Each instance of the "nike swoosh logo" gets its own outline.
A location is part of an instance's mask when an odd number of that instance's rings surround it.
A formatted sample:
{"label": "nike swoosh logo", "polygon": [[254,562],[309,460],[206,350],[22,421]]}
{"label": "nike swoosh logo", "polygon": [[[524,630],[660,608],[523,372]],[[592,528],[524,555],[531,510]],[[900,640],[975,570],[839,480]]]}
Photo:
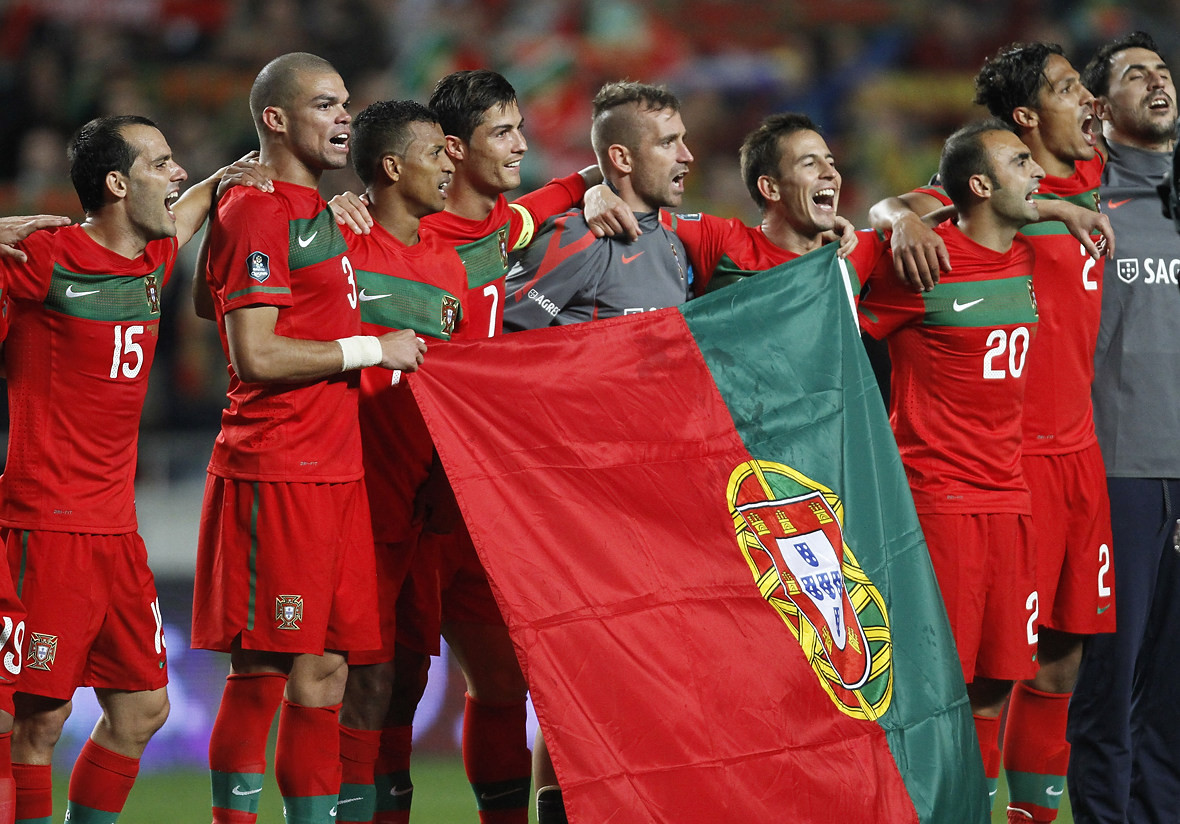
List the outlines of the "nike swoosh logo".
{"label": "nike swoosh logo", "polygon": [[305,248],[311,244],[318,233],[318,229],[305,239],[301,236],[297,236],[297,241],[300,247]]}
{"label": "nike swoosh logo", "polygon": [[363,797],[352,797],[354,798],[342,799],[338,799],[337,806],[338,806],[357,801],[363,800]]}
{"label": "nike swoosh logo", "polygon": [[233,795],[240,796],[248,796],[257,794],[261,792],[262,788],[251,790],[244,790],[240,789],[240,785],[235,785],[231,791]]}
{"label": "nike swoosh logo", "polygon": [[957,299],[954,300],[952,307],[955,312],[961,312],[984,301],[984,298],[982,298],[962,303]]}
{"label": "nike swoosh logo", "polygon": [[390,795],[394,797],[398,797],[402,796],[407,795],[413,792],[413,787],[406,788],[390,788]]}
{"label": "nike swoosh logo", "polygon": [[628,264],[632,262],[645,252],[642,251],[630,256],[621,256],[621,260],[623,264]]}
{"label": "nike swoosh logo", "polygon": [[1132,199],[1125,199],[1118,201],[1108,200],[1108,208],[1112,209],[1116,209],[1129,202]]}
{"label": "nike swoosh logo", "polygon": [[337,806],[334,805],[331,809],[330,808],[329,815],[333,818],[335,818],[337,814]]}
{"label": "nike swoosh logo", "polygon": [[375,295],[369,295],[363,287],[359,292],[358,296],[361,301],[372,301],[392,296],[392,293]]}
{"label": "nike swoosh logo", "polygon": [[1101,615],[1102,614],[1109,609],[1111,605],[1105,605],[1107,606],[1097,608],[1097,614]]}
{"label": "nike swoosh logo", "polygon": [[494,794],[487,793],[485,792],[480,794],[480,799],[487,801],[494,800],[512,795],[524,791],[524,787],[521,787]]}
{"label": "nike swoosh logo", "polygon": [[1052,787],[1046,789],[1046,795],[1057,797],[1062,795],[1064,791],[1064,788],[1058,790]]}
{"label": "nike swoosh logo", "polygon": [[74,284],[69,284],[65,293],[66,297],[71,298],[77,298],[99,293],[100,290],[94,289],[96,290],[80,291],[76,290]]}

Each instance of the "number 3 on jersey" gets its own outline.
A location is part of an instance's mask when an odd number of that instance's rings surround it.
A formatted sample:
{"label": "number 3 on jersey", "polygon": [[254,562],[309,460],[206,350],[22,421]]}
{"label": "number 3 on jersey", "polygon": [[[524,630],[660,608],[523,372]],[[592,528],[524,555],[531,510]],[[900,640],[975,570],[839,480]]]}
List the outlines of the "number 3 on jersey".
{"label": "number 3 on jersey", "polygon": [[1009,331],[1002,329],[995,329],[988,335],[987,342],[988,349],[983,358],[983,378],[995,380],[1008,377],[1019,378],[1024,370],[1030,338],[1029,330],[1021,325]]}

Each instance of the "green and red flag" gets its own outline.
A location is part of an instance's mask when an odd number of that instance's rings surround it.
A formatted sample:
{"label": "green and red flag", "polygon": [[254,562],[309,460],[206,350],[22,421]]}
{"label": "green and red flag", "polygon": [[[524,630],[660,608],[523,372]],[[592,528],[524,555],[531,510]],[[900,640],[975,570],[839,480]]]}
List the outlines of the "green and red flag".
{"label": "green and red flag", "polygon": [[978,824],[988,819],[988,798],[957,655],[882,401],[863,351],[834,245],[676,308],[435,348],[411,382],[522,660],[572,822],[890,822]]}

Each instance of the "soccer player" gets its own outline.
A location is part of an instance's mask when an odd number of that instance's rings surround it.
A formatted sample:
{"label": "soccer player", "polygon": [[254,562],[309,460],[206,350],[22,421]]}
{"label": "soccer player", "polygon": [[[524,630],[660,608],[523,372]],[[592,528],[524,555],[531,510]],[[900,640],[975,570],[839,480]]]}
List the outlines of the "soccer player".
{"label": "soccer player", "polygon": [[1102,45],[1083,71],[1083,81],[1094,95],[1108,155],[1098,192],[1119,240],[1119,251],[1105,268],[1093,387],[1094,424],[1105,463],[1112,515],[1113,557],[1100,572],[1099,584],[1115,591],[1118,617],[1116,632],[1086,639],[1067,727],[1072,748],[1068,776],[1074,820],[1082,824],[1174,820],[1180,780],[1176,766],[1180,729],[1175,714],[1177,691],[1171,663],[1177,660],[1180,635],[1180,562],[1173,545],[1180,489],[1180,446],[1173,435],[1180,429],[1180,353],[1177,349],[1176,320],[1180,315],[1180,292],[1176,287],[1175,262],[1180,256],[1180,241],[1161,211],[1155,187],[1171,173],[1178,117],[1175,83],[1152,38],[1140,31]]}
{"label": "soccer player", "polygon": [[[686,133],[677,97],[665,88],[627,81],[604,84],[594,99],[590,138],[605,179],[634,213],[642,233],[632,240],[595,236],[581,211],[575,210],[546,221],[532,245],[520,255],[509,276],[509,294],[505,314],[506,331],[576,323],[677,305],[689,299],[693,275],[683,243],[661,221],[661,209],[680,206],[692,156],[685,142]],[[533,753],[533,770],[537,785],[537,811],[540,824],[557,824],[566,820],[563,800],[543,734],[538,730]]]}
{"label": "soccer player", "polygon": [[677,96],[661,87],[627,81],[605,84],[594,98],[591,140],[605,179],[634,213],[642,233],[635,240],[596,237],[580,209],[548,220],[531,246],[520,255],[510,274],[504,323],[506,331],[576,323],[676,305],[688,299],[692,285],[692,269],[682,242],[661,223],[661,208],[679,206],[684,192],[684,181],[693,158],[685,143],[685,132]]}
{"label": "soccer player", "polygon": [[[436,527],[425,508],[433,463],[433,443],[407,385],[388,369],[373,365],[362,372],[360,415],[366,479],[376,543],[381,627],[381,648],[351,655],[348,684],[340,717],[342,780],[337,820],[351,822],[402,822],[408,821],[410,792],[399,796],[386,764],[381,765],[382,782],[374,787],[374,773],[383,729],[408,728],[424,682],[429,656],[439,654],[439,598],[436,561],[426,548],[419,552],[419,534]],[[375,221],[370,234],[348,234],[350,254],[356,272],[364,333],[377,334],[406,327],[433,341],[446,341],[466,328],[461,301],[467,289],[466,270],[454,248],[421,228],[421,219],[443,209],[454,169],[441,128],[433,112],[412,101],[391,101],[372,104],[357,115],[352,124],[352,165],[365,186],[368,212]],[[397,669],[404,685],[417,678],[407,718],[405,695],[391,713],[392,680]]]}
{"label": "soccer player", "polygon": [[[1028,387],[1024,407],[1023,464],[1032,499],[1039,585],[1029,631],[1038,635],[1036,675],[1013,689],[1004,735],[1004,760],[1010,795],[1009,814],[1012,821],[1053,821],[1063,792],[1069,753],[1065,732],[1070,693],[1074,686],[1084,636],[1114,629],[1109,505],[1101,452],[1095,437],[1090,392],[1094,371],[1093,352],[1098,331],[1103,265],[1088,231],[1076,233],[1053,221],[1025,230],[1037,253],[1036,287],[1041,316],[1037,343],[1028,356]],[[1068,209],[1092,219],[1090,228],[1110,236],[1109,221],[1097,212],[1097,188],[1103,164],[1094,133],[1093,98],[1059,47],[1048,43],[1009,45],[987,62],[976,78],[977,100],[1015,129],[1046,173],[1037,201],[1043,217],[1055,218]],[[919,214],[942,203],[937,190],[928,188],[909,196]],[[903,217],[893,221],[895,254],[910,255],[906,235],[912,225]],[[984,759],[990,780],[999,776],[994,752]]]}
{"label": "soccer player", "polygon": [[17,680],[12,745],[17,821],[48,822],[52,813],[51,760],[77,686],[92,686],[103,713],[72,770],[66,819],[77,821],[115,821],[133,784],[144,747],[168,716],[166,650],[155,586],[137,526],[133,488],[138,430],[158,329],[161,291],[171,274],[179,249],[203,223],[223,170],[179,196],[185,175],[156,125],[142,116],[102,117],[83,126],[69,144],[70,174],[87,219],[80,225],[64,226],[56,219],[37,218],[17,230],[46,225],[0,257],[10,327],[4,351],[10,406],[10,436],[6,470],[0,478],[0,528],[15,589],[28,614],[24,622],[4,610],[5,679]]}
{"label": "soccer player", "polygon": [[1024,144],[997,119],[963,127],[945,142],[939,175],[958,212],[958,224],[947,221],[936,228],[953,266],[928,293],[916,293],[895,278],[892,261],[884,258],[869,279],[859,307],[862,325],[874,338],[887,338],[892,366],[890,418],[953,631],[986,766],[998,760],[998,720],[1013,682],[1036,672],[1034,639],[1029,628],[1036,617],[1036,570],[1030,521],[1031,501],[1021,468],[1021,415],[1030,346],[1037,329],[1038,312],[1032,284],[1033,250],[1018,229],[1037,218],[1036,192],[1044,173]]}
{"label": "soccer player", "polygon": [[250,108],[260,140],[260,162],[274,171],[273,193],[255,193],[240,187],[226,196],[210,229],[206,276],[229,366],[229,403],[212,453],[203,506],[194,599],[193,647],[229,651],[231,667],[210,742],[214,822],[254,822],[269,729],[281,702],[275,770],[289,822],[320,824],[334,819],[340,784],[338,711],[347,678],[346,652],[374,647],[378,634],[373,542],[362,472],[357,404],[360,367],[378,365],[401,370],[416,370],[426,348],[410,329],[378,336],[362,336],[356,275],[341,232],[316,188],[323,172],[347,164],[351,121],[345,84],[327,60],[305,53],[289,53],[265,65],[250,91]]}

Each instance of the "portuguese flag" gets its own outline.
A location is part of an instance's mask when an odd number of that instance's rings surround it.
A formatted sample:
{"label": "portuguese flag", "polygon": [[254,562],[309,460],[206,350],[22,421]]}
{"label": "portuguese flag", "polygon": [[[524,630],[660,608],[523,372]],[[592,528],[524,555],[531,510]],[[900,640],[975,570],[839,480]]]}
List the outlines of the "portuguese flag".
{"label": "portuguese flag", "polygon": [[878,389],[866,362],[834,245],[680,307],[473,343],[436,346],[411,382],[513,637],[562,786],[571,822],[857,822],[986,822],[989,801],[953,641]]}

